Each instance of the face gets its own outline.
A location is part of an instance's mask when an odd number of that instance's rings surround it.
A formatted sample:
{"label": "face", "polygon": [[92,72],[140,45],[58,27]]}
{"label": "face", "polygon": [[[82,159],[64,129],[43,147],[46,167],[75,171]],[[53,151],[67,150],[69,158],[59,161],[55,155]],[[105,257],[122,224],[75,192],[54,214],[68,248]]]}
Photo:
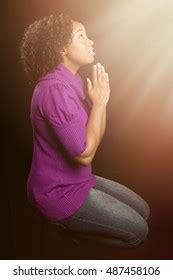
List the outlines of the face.
{"label": "face", "polygon": [[94,54],[95,56],[93,45],[94,43],[87,37],[86,32],[84,27],[81,23],[73,21],[73,25],[72,40],[70,44],[67,48],[64,49],[63,60],[64,58],[64,63],[71,67],[72,68],[78,70],[81,66],[89,64],[93,62],[94,60]]}

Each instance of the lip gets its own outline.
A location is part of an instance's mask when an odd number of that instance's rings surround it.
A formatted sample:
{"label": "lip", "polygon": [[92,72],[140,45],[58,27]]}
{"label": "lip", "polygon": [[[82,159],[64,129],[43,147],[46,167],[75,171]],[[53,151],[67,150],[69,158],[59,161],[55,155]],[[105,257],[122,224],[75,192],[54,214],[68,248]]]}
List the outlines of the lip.
{"label": "lip", "polygon": [[95,51],[93,47],[92,50],[91,48],[88,52],[93,55],[95,55]]}

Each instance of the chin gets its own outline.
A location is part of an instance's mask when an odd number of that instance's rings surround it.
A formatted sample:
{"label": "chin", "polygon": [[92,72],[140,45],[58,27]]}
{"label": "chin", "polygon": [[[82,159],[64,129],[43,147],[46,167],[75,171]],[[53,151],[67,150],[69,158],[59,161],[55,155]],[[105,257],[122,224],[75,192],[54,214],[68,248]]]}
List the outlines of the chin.
{"label": "chin", "polygon": [[89,59],[87,63],[88,64],[90,64],[94,62],[95,58],[93,57]]}
{"label": "chin", "polygon": [[80,62],[80,66],[83,66],[91,64],[94,62],[94,57],[92,58],[90,58],[86,60],[81,63]]}
{"label": "chin", "polygon": [[93,63],[95,59],[94,57],[93,57],[90,63]]}

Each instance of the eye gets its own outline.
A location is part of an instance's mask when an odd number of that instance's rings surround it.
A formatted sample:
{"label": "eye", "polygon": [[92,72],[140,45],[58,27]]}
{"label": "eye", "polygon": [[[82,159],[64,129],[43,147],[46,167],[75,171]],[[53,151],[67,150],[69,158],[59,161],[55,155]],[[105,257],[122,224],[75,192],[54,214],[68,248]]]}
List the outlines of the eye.
{"label": "eye", "polygon": [[85,35],[81,34],[80,33],[79,38],[84,38],[84,36]]}

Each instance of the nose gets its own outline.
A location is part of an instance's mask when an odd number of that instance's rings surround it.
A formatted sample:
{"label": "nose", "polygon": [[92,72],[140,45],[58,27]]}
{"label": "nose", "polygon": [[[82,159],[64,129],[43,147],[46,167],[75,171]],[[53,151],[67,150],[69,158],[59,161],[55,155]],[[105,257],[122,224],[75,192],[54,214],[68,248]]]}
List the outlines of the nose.
{"label": "nose", "polygon": [[94,44],[94,42],[93,41],[89,39],[89,44],[93,46]]}

